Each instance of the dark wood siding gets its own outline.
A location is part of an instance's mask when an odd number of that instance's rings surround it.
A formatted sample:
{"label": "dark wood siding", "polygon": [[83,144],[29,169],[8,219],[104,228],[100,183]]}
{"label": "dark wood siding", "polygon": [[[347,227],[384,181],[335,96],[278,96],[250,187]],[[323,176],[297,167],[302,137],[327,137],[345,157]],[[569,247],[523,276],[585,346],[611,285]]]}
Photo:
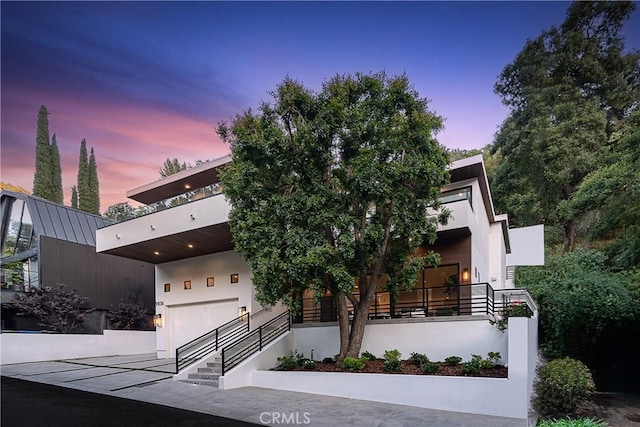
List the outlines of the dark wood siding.
{"label": "dark wood siding", "polygon": [[97,254],[94,247],[47,237],[41,235],[40,242],[39,260],[40,268],[40,284],[53,286],[59,283],[64,284],[68,287],[76,289],[83,296],[89,298],[89,303],[93,308],[107,309],[116,304],[129,293],[141,296],[146,306],[150,311],[154,311],[155,301],[154,283],[155,279],[154,265],[147,263],[104,254]]}

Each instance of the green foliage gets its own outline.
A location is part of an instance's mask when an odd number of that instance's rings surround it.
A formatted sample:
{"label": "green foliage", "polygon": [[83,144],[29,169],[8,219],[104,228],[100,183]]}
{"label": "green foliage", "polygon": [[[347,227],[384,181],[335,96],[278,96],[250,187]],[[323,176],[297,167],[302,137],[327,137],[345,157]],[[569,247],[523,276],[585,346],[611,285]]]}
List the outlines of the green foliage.
{"label": "green foliage", "polygon": [[581,403],[589,400],[596,389],[589,369],[581,362],[570,358],[552,360],[539,368],[537,377],[534,383],[534,396],[532,402],[535,409],[544,418],[552,417],[556,418],[566,416],[574,412]]}
{"label": "green foliage", "polygon": [[52,144],[49,139],[48,114],[46,106],[41,106],[39,110],[37,122],[36,153],[34,178],[33,195],[58,203],[63,203],[63,196],[60,159],[56,138],[54,133]]}
{"label": "green foliage", "polygon": [[98,179],[97,166],[93,146],[90,151],[89,164],[89,179],[88,183],[89,199],[89,205],[86,211],[93,214],[98,215],[100,214],[99,180]]}
{"label": "green foliage", "polygon": [[312,370],[316,368],[316,361],[312,360],[304,360],[302,367],[307,370]]}
{"label": "green foliage", "polygon": [[90,208],[90,192],[89,188],[90,182],[90,175],[87,149],[86,144],[86,140],[82,139],[80,147],[77,182],[78,200],[78,209],[85,211]]}
{"label": "green foliage", "polygon": [[489,322],[497,327],[500,331],[504,332],[508,326],[508,319],[511,317],[525,317],[529,318],[533,316],[533,313],[526,302],[514,301],[508,304],[498,316],[497,320]]}
{"label": "green foliage", "polygon": [[463,375],[468,376],[473,376],[478,374],[480,370],[480,364],[481,360],[472,359],[471,361],[462,363],[461,366],[461,371]]}
{"label": "green foliage", "polygon": [[116,307],[112,307],[109,311],[108,316],[112,326],[116,329],[122,329],[129,330],[138,327],[144,326],[147,320],[147,310],[142,300],[139,296],[129,294],[119,302]]}
{"label": "green foliage", "polygon": [[637,52],[625,53],[622,29],[636,5],[629,2],[572,2],[562,25],[543,32],[539,37],[528,41],[512,63],[504,68],[494,88],[511,111],[496,136],[492,151],[502,157],[492,188],[497,210],[509,212],[511,222],[518,225],[541,223],[561,226],[565,247],[573,247],[577,233],[589,228],[589,222],[598,219],[591,211],[585,213],[569,207],[574,194],[588,175],[599,168],[608,154],[619,150],[619,133],[637,110],[640,93],[640,56]]}
{"label": "green foliage", "polygon": [[412,352],[410,356],[410,360],[411,360],[413,364],[420,366],[422,364],[429,362],[429,361],[428,357],[424,354],[416,353],[417,352]]}
{"label": "green foliage", "polygon": [[65,285],[58,285],[57,289],[48,286],[44,286],[34,289],[30,292],[16,295],[13,305],[18,311],[19,314],[31,315],[37,317],[40,321],[39,325],[49,329],[63,333],[68,333],[83,322],[86,311],[81,308],[87,303],[87,299],[81,296],[74,290],[67,290]]}
{"label": "green foliage", "polygon": [[178,159],[176,158],[173,159],[167,158],[163,164],[158,170],[159,173],[162,178],[166,177],[187,169],[188,167],[187,163],[185,162],[180,163]]}
{"label": "green foliage", "polygon": [[277,359],[279,363],[276,369],[281,370],[292,370],[298,367],[303,366],[305,360],[303,354],[298,353],[297,349],[291,350],[289,355],[280,357]]}
{"label": "green foliage", "polygon": [[402,369],[400,357],[401,357],[401,353],[396,349],[391,350],[384,351],[384,357],[385,361],[383,364],[383,370],[386,372],[400,372]]}
{"label": "green foliage", "polygon": [[363,369],[366,365],[366,363],[367,359],[363,358],[359,358],[347,357],[343,360],[343,368],[349,371],[359,371]]}
{"label": "green foliage", "polygon": [[585,356],[596,351],[600,342],[608,335],[615,334],[639,316],[639,304],[640,298],[630,279],[623,274],[611,272],[606,269],[607,258],[603,253],[595,250],[587,251],[576,249],[567,253],[548,254],[545,261],[546,266],[520,267],[516,270],[515,284],[528,289],[540,308],[539,317],[541,332],[541,346],[545,355],[554,358],[568,356]]}
{"label": "green foliage", "polygon": [[72,186],[71,201],[71,207],[75,209],[78,209],[78,193],[77,188],[76,186]]}
{"label": "green foliage", "polygon": [[462,358],[458,356],[449,356],[451,357],[447,357],[444,361],[447,366],[455,366],[459,364],[462,360]]}
{"label": "green foliage", "polygon": [[124,221],[136,217],[136,209],[127,202],[117,203],[108,207],[106,211],[104,212],[104,216],[118,222]]}
{"label": "green foliage", "polygon": [[537,423],[537,427],[608,427],[607,423],[601,420],[597,420],[592,418],[581,418],[577,419],[562,419],[542,420]]}
{"label": "green foliage", "polygon": [[332,364],[336,363],[336,362],[335,358],[331,357],[326,357],[324,358],[323,358],[322,362],[326,364]]}
{"label": "green foliage", "polygon": [[431,374],[436,373],[439,369],[439,364],[437,363],[432,362],[428,361],[426,361],[422,363],[421,362],[420,367],[422,372],[426,374]]}
{"label": "green foliage", "polygon": [[[446,219],[446,213],[437,217],[425,215],[428,206],[437,206],[441,187],[448,179],[446,150],[435,140],[435,133],[442,128],[442,120],[427,109],[427,101],[420,98],[405,76],[390,78],[381,73],[369,75],[338,75],[325,82],[320,93],[315,93],[287,77],[273,92],[274,103],[262,103],[257,113],[247,111],[229,123],[221,123],[217,131],[224,141],[231,144],[233,162],[220,171],[224,192],[232,207],[228,218],[236,249],[250,264],[258,301],[268,306],[281,301],[294,310],[300,310],[293,298],[311,289],[318,296],[329,290],[341,305],[357,283],[361,297],[355,308],[351,336],[347,325],[340,323],[341,343],[347,343],[349,355],[359,355],[366,317],[358,314],[368,312],[376,286],[386,276],[391,287],[412,287],[418,271],[435,258],[415,256],[415,249],[424,241],[434,242],[438,222]],[[341,348],[341,354],[347,354],[347,349]]]}
{"label": "green foliage", "polygon": [[367,351],[363,352],[362,351],[361,357],[367,360],[372,361],[376,360],[377,358],[375,355]]}

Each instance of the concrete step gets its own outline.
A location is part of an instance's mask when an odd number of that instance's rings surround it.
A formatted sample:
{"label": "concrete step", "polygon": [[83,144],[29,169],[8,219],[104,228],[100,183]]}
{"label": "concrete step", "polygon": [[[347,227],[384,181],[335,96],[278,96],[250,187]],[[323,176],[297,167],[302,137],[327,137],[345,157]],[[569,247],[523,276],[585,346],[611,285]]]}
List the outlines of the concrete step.
{"label": "concrete step", "polygon": [[217,379],[221,376],[218,372],[218,374],[194,373],[191,373],[189,374],[188,375],[188,380],[219,380]]}
{"label": "concrete step", "polygon": [[197,373],[202,374],[220,374],[221,372],[221,366],[216,366],[218,367],[207,367],[197,368]]}
{"label": "concrete step", "polygon": [[184,380],[180,381],[183,382],[197,385],[213,387],[217,388],[219,385],[219,381],[217,380]]}

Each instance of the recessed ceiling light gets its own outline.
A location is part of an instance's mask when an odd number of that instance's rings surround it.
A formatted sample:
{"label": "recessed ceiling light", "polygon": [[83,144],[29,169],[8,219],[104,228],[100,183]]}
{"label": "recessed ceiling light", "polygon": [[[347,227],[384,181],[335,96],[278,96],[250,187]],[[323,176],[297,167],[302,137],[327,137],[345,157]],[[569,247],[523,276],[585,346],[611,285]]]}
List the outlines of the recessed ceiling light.
{"label": "recessed ceiling light", "polygon": [[160,255],[160,252],[156,251],[154,251],[155,256],[156,255]]}
{"label": "recessed ceiling light", "polygon": [[184,187],[185,189],[189,189],[192,187],[188,184],[185,184]]}
{"label": "recessed ceiling light", "polygon": [[193,248],[195,246],[193,244],[189,244],[187,245],[189,248]]}

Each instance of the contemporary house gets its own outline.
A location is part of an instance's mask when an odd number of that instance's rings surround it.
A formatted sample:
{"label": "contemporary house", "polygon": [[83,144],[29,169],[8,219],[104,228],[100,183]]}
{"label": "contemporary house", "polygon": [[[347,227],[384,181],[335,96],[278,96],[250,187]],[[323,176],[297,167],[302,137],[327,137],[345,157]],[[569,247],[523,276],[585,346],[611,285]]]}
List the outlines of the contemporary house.
{"label": "contemporary house", "polygon": [[149,310],[154,308],[154,268],[153,264],[96,253],[95,238],[96,230],[111,223],[108,219],[64,206],[34,196],[3,190],[0,194],[1,258],[2,328],[14,330],[30,329],[38,326],[31,320],[17,315],[9,305],[15,294],[35,288],[63,284],[70,289],[76,289],[80,295],[88,299],[88,307],[94,308],[91,325],[86,325],[85,331],[100,332],[106,325],[105,312],[128,294],[140,296]]}
{"label": "contemporary house", "polygon": [[[339,348],[335,307],[330,293],[316,302],[307,294],[300,301],[302,313],[293,319],[281,306],[265,312],[255,299],[249,266],[234,249],[228,222],[230,206],[222,193],[218,170],[232,160],[226,156],[128,191],[127,197],[150,207],[151,214],[98,229],[97,252],[155,264],[155,290],[157,330],[157,352],[159,357],[177,357],[177,379],[185,379],[197,367],[202,367],[209,357],[215,357],[213,374],[192,374],[196,382],[230,388],[246,385],[273,386],[258,373],[275,365],[276,354],[283,355],[294,348],[308,356],[312,353],[319,359],[336,354]],[[385,349],[397,348],[408,357],[411,351],[424,352],[435,361],[457,353],[468,360],[470,354],[500,351],[506,361],[511,343],[490,323],[505,305],[516,300],[529,304],[535,314],[536,306],[525,291],[510,289],[512,272],[517,265],[538,265],[544,262],[542,226],[511,229],[506,215],[497,215],[494,210],[485,168],[481,155],[453,162],[450,166],[451,182],[442,189],[441,202],[452,214],[449,223],[439,227],[435,244],[421,246],[420,251],[436,250],[442,256],[439,267],[423,269],[412,290],[402,291],[395,302],[383,287],[379,289],[370,313],[362,349],[381,355]],[[526,346],[535,339],[523,338],[528,355],[536,350]],[[525,357],[523,362],[530,369],[532,361]],[[272,348],[267,358],[259,355]]]}

